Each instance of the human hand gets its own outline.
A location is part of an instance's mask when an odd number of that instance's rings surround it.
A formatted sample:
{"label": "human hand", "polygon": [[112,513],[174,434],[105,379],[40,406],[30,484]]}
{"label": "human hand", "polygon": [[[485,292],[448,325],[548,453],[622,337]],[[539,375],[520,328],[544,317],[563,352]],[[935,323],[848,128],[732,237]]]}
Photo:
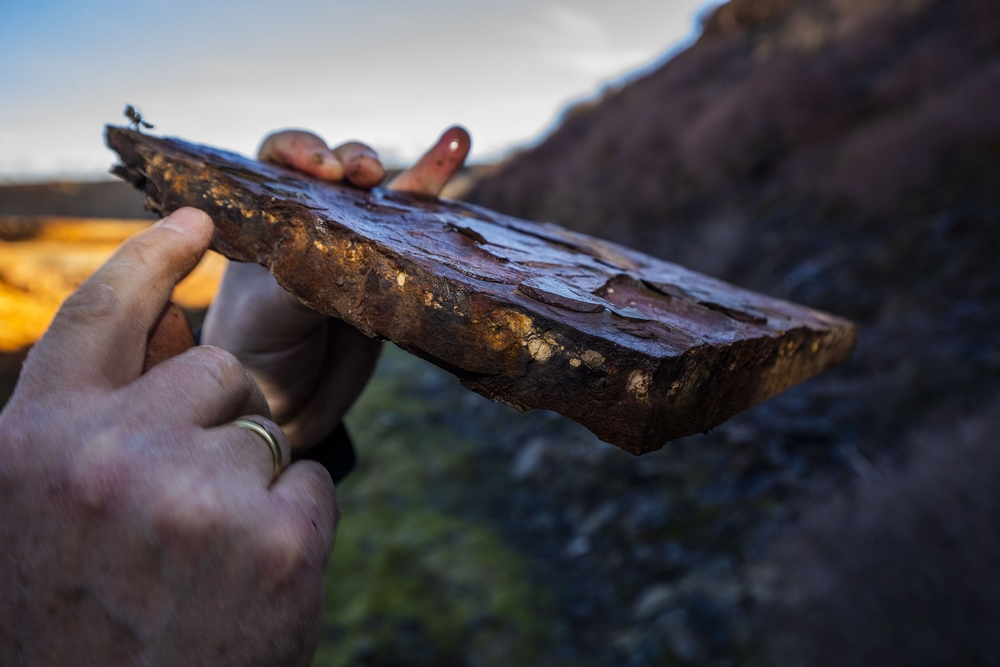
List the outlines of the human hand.
{"label": "human hand", "polygon": [[46,334],[30,352],[13,396],[0,417],[0,665],[306,665],[318,641],[323,615],[323,565],[331,546],[338,515],[333,486],[325,469],[312,462],[293,463],[272,483],[275,459],[262,437],[230,422],[247,414],[277,437],[287,462],[288,443],[269,419],[265,398],[234,356],[215,347],[195,347],[142,373],[148,338],[175,284],[194,267],[208,245],[214,228],[207,216],[193,209],[182,209],[132,238],[63,305]]}
{"label": "human hand", "polygon": [[[265,268],[255,264],[230,263],[204,324],[202,341],[226,349],[239,359],[262,388],[274,418],[288,436],[293,452],[305,451],[333,430],[359,395],[373,370],[382,345],[344,322],[309,309],[279,285]],[[372,187],[382,180],[385,172],[372,149],[355,141],[330,150],[320,137],[304,131],[282,131],[266,137],[257,155],[260,160],[284,165],[332,182],[344,180],[359,187]],[[462,127],[449,128],[417,163],[394,178],[387,186],[391,189],[435,196],[463,165],[472,141]]]}

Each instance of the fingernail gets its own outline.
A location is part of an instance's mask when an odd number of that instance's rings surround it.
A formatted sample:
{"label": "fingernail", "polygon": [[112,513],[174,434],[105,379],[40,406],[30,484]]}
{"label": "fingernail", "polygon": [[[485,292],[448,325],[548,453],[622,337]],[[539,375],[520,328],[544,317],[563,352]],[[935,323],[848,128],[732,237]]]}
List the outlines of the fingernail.
{"label": "fingernail", "polygon": [[208,215],[197,209],[185,207],[176,211],[156,224],[162,228],[169,229],[185,234],[189,234],[199,229],[210,221]]}

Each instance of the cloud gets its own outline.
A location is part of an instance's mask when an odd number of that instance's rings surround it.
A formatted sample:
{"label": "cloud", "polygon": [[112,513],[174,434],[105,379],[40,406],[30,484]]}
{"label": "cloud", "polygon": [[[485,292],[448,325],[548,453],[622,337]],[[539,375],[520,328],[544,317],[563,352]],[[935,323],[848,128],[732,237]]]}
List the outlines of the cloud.
{"label": "cloud", "polygon": [[[414,159],[449,123],[462,122],[474,134],[473,158],[486,158],[546,131],[565,104],[593,93],[610,79],[651,61],[691,30],[693,13],[704,0],[578,0],[482,2],[463,0],[379,0],[371,2],[288,0],[279,11],[262,0],[251,0],[253,10],[230,15],[220,0],[155,0],[132,11],[119,11],[119,0],[94,0],[95,6],[52,0],[59,11],[10,11],[0,4],[0,63],[0,178],[38,178],[54,171],[105,169],[113,160],[100,141],[103,123],[121,123],[124,103],[134,104],[158,126],[154,131],[250,153],[266,131],[287,126],[309,127],[333,142],[357,137],[408,161]],[[203,19],[189,25],[195,12]]]}
{"label": "cloud", "polygon": [[519,31],[535,54],[537,61],[554,69],[581,75],[597,82],[619,75],[648,61],[652,55],[648,46],[638,47],[630,43],[628,34],[614,34],[605,19],[596,11],[560,4],[552,4],[533,8],[528,17],[521,23]]}
{"label": "cloud", "polygon": [[550,51],[546,56],[547,61],[554,65],[592,78],[601,81],[621,74],[649,60],[649,54],[646,50],[625,48],[605,48],[595,49],[570,49]]}
{"label": "cloud", "polygon": [[605,46],[611,42],[611,35],[598,16],[582,9],[563,5],[550,5],[537,8],[535,14],[538,19],[538,23],[528,28],[525,32],[544,46],[549,44],[577,46],[582,45]]}

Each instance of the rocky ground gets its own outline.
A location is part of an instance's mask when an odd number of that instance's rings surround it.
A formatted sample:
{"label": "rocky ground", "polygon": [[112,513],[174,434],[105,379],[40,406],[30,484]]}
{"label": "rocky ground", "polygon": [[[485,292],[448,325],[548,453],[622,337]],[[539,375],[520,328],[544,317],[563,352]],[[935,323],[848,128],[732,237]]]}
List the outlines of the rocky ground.
{"label": "rocky ground", "polygon": [[[520,414],[463,390],[453,377],[390,346],[373,381],[348,420],[363,462],[339,489],[345,510],[329,587],[328,634],[318,664],[488,664],[661,665],[666,656],[728,664],[753,647],[752,637],[741,610],[750,602],[752,585],[741,568],[747,533],[802,481],[787,467],[787,454],[771,452],[783,460],[768,465],[754,452],[755,419],[738,418],[710,435],[686,439],[639,459],[598,441],[580,426],[551,413]],[[769,407],[766,419],[792,425],[798,400],[792,395]]]}

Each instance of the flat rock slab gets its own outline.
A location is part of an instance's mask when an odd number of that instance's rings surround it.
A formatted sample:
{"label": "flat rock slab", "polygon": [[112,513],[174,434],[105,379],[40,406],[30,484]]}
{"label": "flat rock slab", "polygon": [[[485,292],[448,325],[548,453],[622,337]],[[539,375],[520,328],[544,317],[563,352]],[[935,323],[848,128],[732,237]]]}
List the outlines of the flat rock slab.
{"label": "flat rock slab", "polygon": [[857,339],[856,327],[844,319],[748,291],[641,253],[552,225],[527,222],[475,206],[376,189],[368,191],[330,184],[225,151],[108,126],[107,141],[123,160],[114,172],[144,192],[150,208],[164,215],[185,205],[204,209],[217,224],[213,248],[231,259],[265,265],[282,285],[311,308],[343,319],[370,336],[383,337],[455,374],[468,389],[521,410],[547,408],[580,422],[602,439],[637,455],[658,449],[669,440],[714,428],[733,415],[846,360]]}

